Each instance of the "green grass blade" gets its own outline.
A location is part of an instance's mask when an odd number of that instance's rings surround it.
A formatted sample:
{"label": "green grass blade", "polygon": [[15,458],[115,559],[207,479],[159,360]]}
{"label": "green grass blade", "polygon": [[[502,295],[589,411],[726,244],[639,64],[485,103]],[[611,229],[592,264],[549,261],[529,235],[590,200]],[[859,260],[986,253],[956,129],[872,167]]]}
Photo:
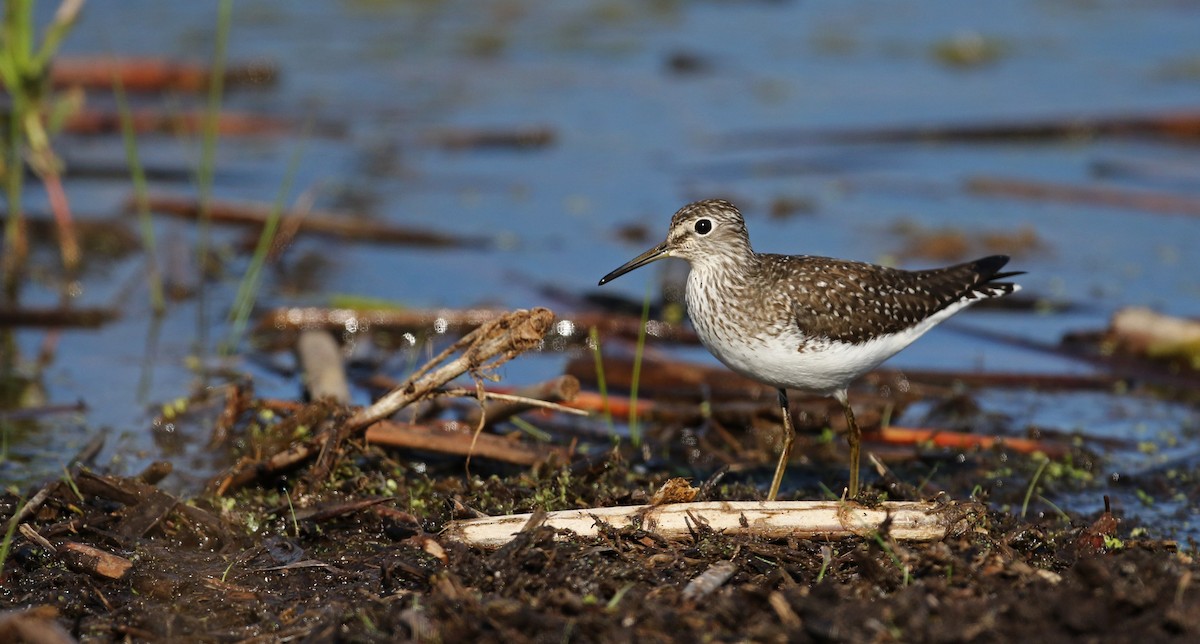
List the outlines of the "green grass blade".
{"label": "green grass blade", "polygon": [[155,233],[148,206],[148,190],[146,176],[140,160],[131,112],[121,79],[118,73],[113,75],[113,87],[119,115],[124,146],[134,190],[134,197],[142,240],[147,260],[147,285],[149,289],[152,307],[155,316],[160,317],[165,313],[166,307],[161,274],[158,266]]}
{"label": "green grass blade", "polygon": [[14,513],[10,518],[4,534],[3,539],[0,543],[0,577],[3,577],[3,572],[11,547],[12,540],[18,524],[17,518],[20,513],[20,509],[24,506],[25,501],[24,497],[20,497],[14,506]]}
{"label": "green grass blade", "polygon": [[62,41],[72,28],[84,3],[84,0],[63,0],[47,28],[43,38],[42,44],[33,60],[33,64],[38,67],[44,67],[50,64],[52,58],[57,52]]}
{"label": "green grass blade", "polygon": [[1028,506],[1039,479],[1050,462],[1049,458],[1045,458],[1039,466],[1031,480],[1025,494],[1021,508],[1020,516],[1023,520],[1026,516]]}
{"label": "green grass blade", "polygon": [[22,153],[23,123],[29,108],[29,97],[22,82],[22,75],[27,67],[29,53],[32,47],[32,2],[28,0],[10,0],[5,6],[3,23],[0,27],[0,76],[10,98],[4,165],[7,214],[5,226],[3,249],[4,290],[6,299],[14,298],[21,270],[24,252],[24,214],[22,200],[22,192],[24,177],[24,159]]}
{"label": "green grass blade", "polygon": [[509,420],[512,424],[535,440],[543,443],[551,441],[553,437],[550,433],[517,416],[513,416]]}
{"label": "green grass blade", "polygon": [[593,353],[598,387],[601,398],[604,418],[608,428],[610,437],[615,437],[616,434],[609,401],[600,340],[597,328],[593,326],[589,330],[589,344]]}
{"label": "green grass blade", "polygon": [[638,338],[636,346],[631,382],[630,395],[629,429],[631,441],[635,447],[641,447],[641,431],[638,423],[637,404],[640,375],[644,352],[645,342],[650,308],[651,284],[648,283],[644,301]]}
{"label": "green grass blade", "polygon": [[277,233],[288,195],[292,189],[304,151],[307,129],[292,155],[284,179],[261,232],[253,255],[236,294],[230,318],[231,325],[228,336],[221,350],[222,354],[228,355],[235,349],[246,327],[261,285],[261,273]]}
{"label": "green grass blade", "polygon": [[6,137],[5,164],[6,175],[5,188],[7,215],[5,224],[3,265],[5,272],[5,293],[15,290],[24,253],[24,238],[25,228],[22,190],[23,186],[24,162],[21,152],[22,130],[21,121],[25,112],[28,108],[24,95],[19,92],[11,95],[8,136]]}
{"label": "green grass blade", "polygon": [[[220,0],[218,10],[215,49],[210,74],[206,109],[202,129],[201,152],[197,175],[197,192],[200,207],[196,251],[197,260],[202,276],[208,265],[211,240],[211,215],[212,185],[214,181],[219,119],[223,93],[225,67],[233,4],[232,0]],[[197,339],[201,352],[207,344],[206,303],[206,281],[202,278],[198,284],[197,303]]]}

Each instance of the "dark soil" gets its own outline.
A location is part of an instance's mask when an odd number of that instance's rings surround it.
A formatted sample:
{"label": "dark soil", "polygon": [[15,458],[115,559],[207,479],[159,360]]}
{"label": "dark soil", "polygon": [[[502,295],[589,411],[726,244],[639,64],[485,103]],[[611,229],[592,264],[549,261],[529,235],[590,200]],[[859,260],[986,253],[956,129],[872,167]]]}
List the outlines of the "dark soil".
{"label": "dark soil", "polygon": [[[438,531],[449,519],[479,511],[490,513],[641,503],[667,476],[646,474],[612,454],[570,467],[493,468],[476,463],[465,478],[460,460],[399,460],[399,455],[351,446],[332,481],[285,495],[284,486],[306,487],[284,479],[267,488],[249,488],[230,499],[202,498],[177,506],[165,493],[143,482],[78,473],[69,485],[59,481],[27,523],[61,550],[56,555],[16,534],[4,568],[0,605],[10,609],[53,606],[53,619],[27,612],[24,629],[59,625],[76,638],[94,641],[389,641],[409,639],[440,641],[986,641],[1039,640],[1131,641],[1196,640],[1200,635],[1200,589],[1193,580],[1200,566],[1171,543],[1130,538],[1132,527],[1105,513],[1068,520],[1054,514],[1027,523],[995,509],[969,534],[933,543],[901,543],[888,538],[820,541],[719,534],[699,527],[688,539],[674,543],[632,527],[610,527],[597,539],[582,539],[545,528],[531,529],[498,551],[484,551],[439,538]],[[65,542],[84,543],[133,562],[125,576],[111,580],[91,571],[92,563],[60,554]],[[759,498],[761,491],[744,483],[725,481],[705,488],[709,498]],[[12,516],[21,501],[11,494],[3,497],[3,516]],[[981,452],[974,463],[995,465],[1004,458]],[[0,636],[15,633],[11,613],[0,624]],[[879,482],[867,494],[884,495]]]}

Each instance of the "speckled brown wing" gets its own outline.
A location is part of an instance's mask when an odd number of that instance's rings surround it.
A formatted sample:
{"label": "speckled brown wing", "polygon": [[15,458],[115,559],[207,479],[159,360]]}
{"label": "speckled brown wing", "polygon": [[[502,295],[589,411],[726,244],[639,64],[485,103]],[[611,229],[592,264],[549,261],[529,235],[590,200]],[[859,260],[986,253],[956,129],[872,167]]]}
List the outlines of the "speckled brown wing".
{"label": "speckled brown wing", "polygon": [[1014,285],[995,282],[1020,272],[998,273],[1008,260],[1007,256],[991,256],[971,262],[943,268],[918,271],[908,271],[821,257],[772,255],[762,255],[761,276],[764,282],[772,282],[789,292],[793,308],[793,316],[805,336],[855,343],[904,330],[960,301],[1002,295],[1013,291]]}

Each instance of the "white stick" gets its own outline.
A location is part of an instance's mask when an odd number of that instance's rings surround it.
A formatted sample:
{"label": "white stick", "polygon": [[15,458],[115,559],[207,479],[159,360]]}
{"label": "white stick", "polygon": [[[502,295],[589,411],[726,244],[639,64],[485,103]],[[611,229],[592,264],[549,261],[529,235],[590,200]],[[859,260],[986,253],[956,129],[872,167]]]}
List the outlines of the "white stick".
{"label": "white stick", "polygon": [[[568,530],[583,538],[597,536],[600,523],[619,527],[636,524],[665,538],[687,537],[697,525],[705,524],[717,532],[754,534],[767,538],[797,537],[811,539],[840,539],[855,536],[864,537],[882,529],[886,520],[891,520],[886,532],[895,539],[918,541],[939,540],[969,530],[983,513],[983,506],[974,503],[888,502],[869,507],[851,502],[824,501],[746,502],[708,502],[579,509],[547,513],[545,523],[549,527]],[[532,515],[522,514],[450,522],[442,533],[447,538],[483,548],[498,548],[514,538]]]}

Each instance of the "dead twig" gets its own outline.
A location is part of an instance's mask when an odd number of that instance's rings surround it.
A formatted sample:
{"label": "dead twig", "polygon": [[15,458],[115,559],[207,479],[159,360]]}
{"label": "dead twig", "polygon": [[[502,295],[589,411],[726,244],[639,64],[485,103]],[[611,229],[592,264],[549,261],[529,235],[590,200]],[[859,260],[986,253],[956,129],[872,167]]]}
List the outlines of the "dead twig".
{"label": "dead twig", "polygon": [[1119,115],[1077,116],[1018,121],[965,124],[922,125],[868,128],[853,130],[776,130],[736,133],[720,138],[721,146],[786,147],[816,143],[892,143],[941,141],[982,143],[1021,140],[1049,141],[1100,136],[1155,137],[1187,140],[1200,138],[1200,111],[1177,111],[1159,113]]}
{"label": "dead twig", "polygon": [[737,571],[737,566],[732,561],[723,560],[711,564],[706,570],[689,581],[681,594],[681,598],[686,602],[695,602],[703,599],[714,592],[729,580]]}
{"label": "dead twig", "polygon": [[21,524],[18,529],[22,536],[63,560],[68,565],[74,569],[110,579],[121,579],[133,565],[131,561],[123,557],[80,543],[68,541],[57,547],[27,524]]}
{"label": "dead twig", "polygon": [[[973,503],[887,502],[870,507],[850,502],[808,501],[768,502],[708,502],[579,509],[547,513],[544,524],[556,530],[569,530],[583,538],[599,536],[601,524],[615,526],[638,525],[643,529],[668,539],[688,538],[698,521],[717,532],[750,534],[769,539],[792,537],[814,539],[838,539],[867,536],[887,526],[890,536],[899,540],[932,541],[963,533],[984,513],[983,505]],[[451,521],[443,532],[442,537],[483,548],[497,548],[512,540],[533,515],[515,515]]]}
{"label": "dead twig", "polygon": [[[554,321],[553,313],[544,307],[527,310],[519,310],[487,323],[455,343],[420,369],[403,385],[388,393],[371,406],[358,412],[345,426],[352,431],[359,430],[376,421],[386,418],[415,400],[425,397],[451,380],[467,372],[478,373],[495,368],[514,357],[538,346]],[[437,366],[454,352],[463,351],[457,358],[441,366]]]}
{"label": "dead twig", "polygon": [[955,449],[990,449],[1000,446],[1018,453],[1029,454],[1040,452],[1051,458],[1061,458],[1070,453],[1070,445],[1062,442],[1013,437],[989,436],[944,430],[921,428],[906,428],[891,426],[886,426],[870,433],[872,438],[890,444],[898,445],[927,444]]}
{"label": "dead twig", "polygon": [[0,327],[28,327],[51,328],[67,327],[86,328],[97,328],[115,319],[118,314],[113,309],[91,308],[22,308],[16,309],[6,308],[0,310]]}
{"label": "dead twig", "polygon": [[[572,402],[579,393],[580,385],[578,379],[569,375],[562,375],[547,381],[513,391],[511,394],[491,391],[484,391],[485,399],[481,405],[471,409],[463,420],[468,426],[477,426],[483,418],[485,428],[518,414],[533,408],[544,408],[571,414],[588,415],[587,411],[574,408],[557,403]],[[458,390],[447,394],[454,395],[471,395],[475,393]]]}
{"label": "dead twig", "polygon": [[[136,134],[199,134],[207,115],[198,111],[179,113],[140,109],[131,113],[132,128]],[[259,137],[285,134],[295,129],[291,123],[276,117],[224,111],[217,116],[217,132],[223,137]],[[68,116],[63,123],[63,131],[73,134],[86,135],[114,134],[121,132],[121,115],[114,111],[105,111],[90,109],[81,109]]]}
{"label": "dead twig", "polygon": [[[272,310],[261,318],[256,326],[255,334],[286,334],[308,329],[324,329],[335,333],[377,331],[400,333],[459,335],[467,333],[490,321],[505,315],[505,311],[496,309],[337,309],[313,307],[292,307]],[[580,344],[586,339],[588,329],[595,326],[603,336],[636,339],[641,329],[641,317],[592,312],[560,316],[553,326],[551,348],[564,348],[569,344]],[[652,321],[648,325],[648,334],[658,341],[698,344],[699,340],[693,331],[682,324]],[[269,343],[278,346],[292,346],[291,338]]]}
{"label": "dead twig", "polygon": [[[310,439],[297,443],[265,460],[238,464],[218,480],[215,493],[220,495],[247,483],[263,473],[277,472],[297,466],[314,458],[319,459],[309,472],[309,476],[319,480],[331,469],[335,454],[344,441],[364,431],[369,426],[392,415],[409,404],[427,397],[455,378],[469,372],[478,378],[525,351],[538,347],[553,321],[553,313],[547,309],[537,308],[530,310],[518,310],[491,321],[456,342],[412,375],[409,379],[368,407],[360,410],[349,419],[335,427],[327,427]],[[455,359],[449,359],[456,352],[461,352]]]}
{"label": "dead twig", "polygon": [[[284,215],[290,220],[299,221],[298,230],[303,233],[373,243],[413,245],[423,247],[480,247],[489,244],[488,239],[414,229],[335,212],[305,212],[303,217],[295,217],[290,211]],[[214,223],[260,228],[265,226],[273,210],[272,205],[266,204],[214,201],[209,204],[208,215]],[[147,196],[146,203],[151,213],[185,219],[197,219],[201,211],[199,201],[191,197],[157,194]],[[130,199],[126,209],[132,212],[135,204]]]}
{"label": "dead twig", "polygon": [[[50,81],[56,88],[79,87],[100,91],[111,91],[114,85],[114,78],[119,78],[121,87],[128,92],[185,92],[194,93],[206,91],[212,76],[211,69],[199,64],[146,57],[89,56],[56,56],[51,70]],[[252,63],[227,66],[224,71],[224,87],[250,84],[260,86],[274,84],[278,76],[277,66],[271,64]]]}
{"label": "dead twig", "polygon": [[320,330],[308,330],[301,333],[296,346],[296,350],[303,373],[302,380],[311,399],[330,398],[342,404],[349,404],[351,397],[341,349],[331,333]]}
{"label": "dead twig", "polygon": [[426,425],[417,425],[387,421],[377,421],[366,430],[365,438],[370,443],[415,450],[495,460],[523,466],[529,466],[557,456],[562,462],[568,460],[569,452],[564,448],[530,444],[513,440],[507,437],[484,433],[476,435],[472,428],[476,426],[453,422],[448,422]]}
{"label": "dead twig", "polygon": [[549,127],[528,127],[505,130],[499,129],[445,129],[429,133],[426,138],[430,142],[446,149],[455,150],[494,148],[513,149],[530,149],[548,147],[556,141],[556,131]]}
{"label": "dead twig", "polygon": [[1012,372],[941,371],[905,369],[873,371],[862,379],[874,386],[903,387],[923,397],[925,390],[935,389],[937,393],[959,385],[974,388],[1013,389],[1047,391],[1108,391],[1128,383],[1120,377],[1109,374],[1088,374]]}
{"label": "dead twig", "polygon": [[1164,214],[1200,217],[1200,200],[1185,196],[1158,192],[1134,191],[1105,186],[1091,185],[1087,186],[1063,184],[1029,180],[986,177],[968,178],[966,186],[969,192],[980,195],[1091,205]]}

